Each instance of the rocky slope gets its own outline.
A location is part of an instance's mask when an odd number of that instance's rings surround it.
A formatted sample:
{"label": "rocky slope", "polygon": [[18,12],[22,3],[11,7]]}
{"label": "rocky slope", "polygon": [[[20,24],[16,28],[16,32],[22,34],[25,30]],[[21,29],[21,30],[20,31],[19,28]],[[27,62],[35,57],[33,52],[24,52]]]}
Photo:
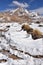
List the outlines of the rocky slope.
{"label": "rocky slope", "polygon": [[[43,38],[38,39],[34,40],[33,41],[32,36],[27,34],[26,31],[21,30],[23,31],[18,31],[22,28],[21,27],[24,23],[23,24],[19,24],[15,22],[16,23],[12,22],[14,23],[0,23],[0,65],[43,65]],[[34,29],[36,29],[36,28],[42,32],[43,32],[43,27],[39,27],[39,25],[43,25],[43,23],[38,24],[32,23],[30,24],[32,25],[27,24]],[[27,37],[28,35],[28,39]],[[26,23],[25,22],[25,24],[26,24]],[[6,30],[8,31],[5,31]]]}

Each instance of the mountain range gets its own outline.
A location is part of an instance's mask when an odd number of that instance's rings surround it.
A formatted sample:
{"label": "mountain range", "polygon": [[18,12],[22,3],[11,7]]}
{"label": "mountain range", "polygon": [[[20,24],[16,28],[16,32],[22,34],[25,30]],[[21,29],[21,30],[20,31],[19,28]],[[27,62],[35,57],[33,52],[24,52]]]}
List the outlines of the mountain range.
{"label": "mountain range", "polygon": [[21,8],[16,8],[18,9],[9,10],[3,11],[5,12],[0,12],[0,22],[21,22],[19,23],[26,22],[32,22],[35,21],[33,22],[39,21],[43,21],[43,16],[40,15],[40,13],[28,11],[27,9]]}

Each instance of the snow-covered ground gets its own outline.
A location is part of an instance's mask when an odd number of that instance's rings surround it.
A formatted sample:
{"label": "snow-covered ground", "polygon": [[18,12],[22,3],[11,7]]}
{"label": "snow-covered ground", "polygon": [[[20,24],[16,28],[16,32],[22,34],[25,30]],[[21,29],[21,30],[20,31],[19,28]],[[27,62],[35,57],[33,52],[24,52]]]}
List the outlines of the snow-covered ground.
{"label": "snow-covered ground", "polygon": [[[43,38],[42,38],[35,40],[32,39],[32,36],[27,34],[26,31],[21,30],[23,31],[18,31],[21,29],[21,25],[17,23],[0,23],[0,29],[9,29],[7,30],[9,31],[5,32],[0,31],[0,33],[3,33],[1,34],[5,36],[1,37],[0,38],[0,61],[1,59],[5,59],[8,61],[4,62],[1,62],[0,65],[43,65]],[[39,24],[32,23],[30,26],[35,29],[39,29],[42,33],[43,31],[43,27],[39,27],[38,28]],[[14,60],[14,59],[8,56],[11,54],[17,56],[23,59],[21,59],[17,60],[19,59]],[[2,51],[2,50],[9,50],[9,52],[7,51],[7,53]],[[29,36],[27,39],[26,36]],[[43,24],[43,23],[42,22],[42,24]],[[8,27],[7,28],[7,26],[8,26]],[[9,28],[9,26],[10,26],[10,27]],[[10,54],[7,54],[8,53]]]}

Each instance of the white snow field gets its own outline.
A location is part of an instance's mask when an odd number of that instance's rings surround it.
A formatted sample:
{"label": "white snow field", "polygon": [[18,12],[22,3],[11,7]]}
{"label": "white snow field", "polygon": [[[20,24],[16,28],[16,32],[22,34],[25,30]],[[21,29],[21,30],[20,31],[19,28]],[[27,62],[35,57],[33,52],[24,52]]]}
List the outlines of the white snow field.
{"label": "white snow field", "polygon": [[[22,24],[14,23],[0,23],[0,56],[0,60],[4,59],[5,60],[6,59],[8,61],[4,62],[2,62],[4,61],[0,62],[0,65],[43,65],[43,38],[42,38],[35,40],[32,39],[32,36],[27,34],[26,31],[21,30],[23,31],[19,31],[21,28]],[[30,26],[35,29],[39,29],[42,33],[43,31],[43,27],[38,27],[39,25],[40,24],[32,23]],[[10,55],[14,55],[20,58],[23,58],[21,59],[14,59],[8,56]],[[6,32],[4,31],[2,32],[1,30],[8,30]],[[26,36],[29,36],[27,39]],[[5,50],[8,52],[3,51]],[[2,33],[2,37],[1,35]],[[43,23],[42,22],[42,24],[43,24]]]}

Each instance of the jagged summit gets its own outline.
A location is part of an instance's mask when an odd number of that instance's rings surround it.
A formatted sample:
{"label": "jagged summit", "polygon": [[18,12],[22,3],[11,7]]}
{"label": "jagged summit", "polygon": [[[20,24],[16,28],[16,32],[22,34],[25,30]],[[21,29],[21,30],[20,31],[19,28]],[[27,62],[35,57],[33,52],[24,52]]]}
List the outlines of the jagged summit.
{"label": "jagged summit", "polygon": [[9,12],[16,15],[20,15],[29,14],[29,11],[28,10],[21,7],[20,7],[16,9],[8,10],[8,12]]}

